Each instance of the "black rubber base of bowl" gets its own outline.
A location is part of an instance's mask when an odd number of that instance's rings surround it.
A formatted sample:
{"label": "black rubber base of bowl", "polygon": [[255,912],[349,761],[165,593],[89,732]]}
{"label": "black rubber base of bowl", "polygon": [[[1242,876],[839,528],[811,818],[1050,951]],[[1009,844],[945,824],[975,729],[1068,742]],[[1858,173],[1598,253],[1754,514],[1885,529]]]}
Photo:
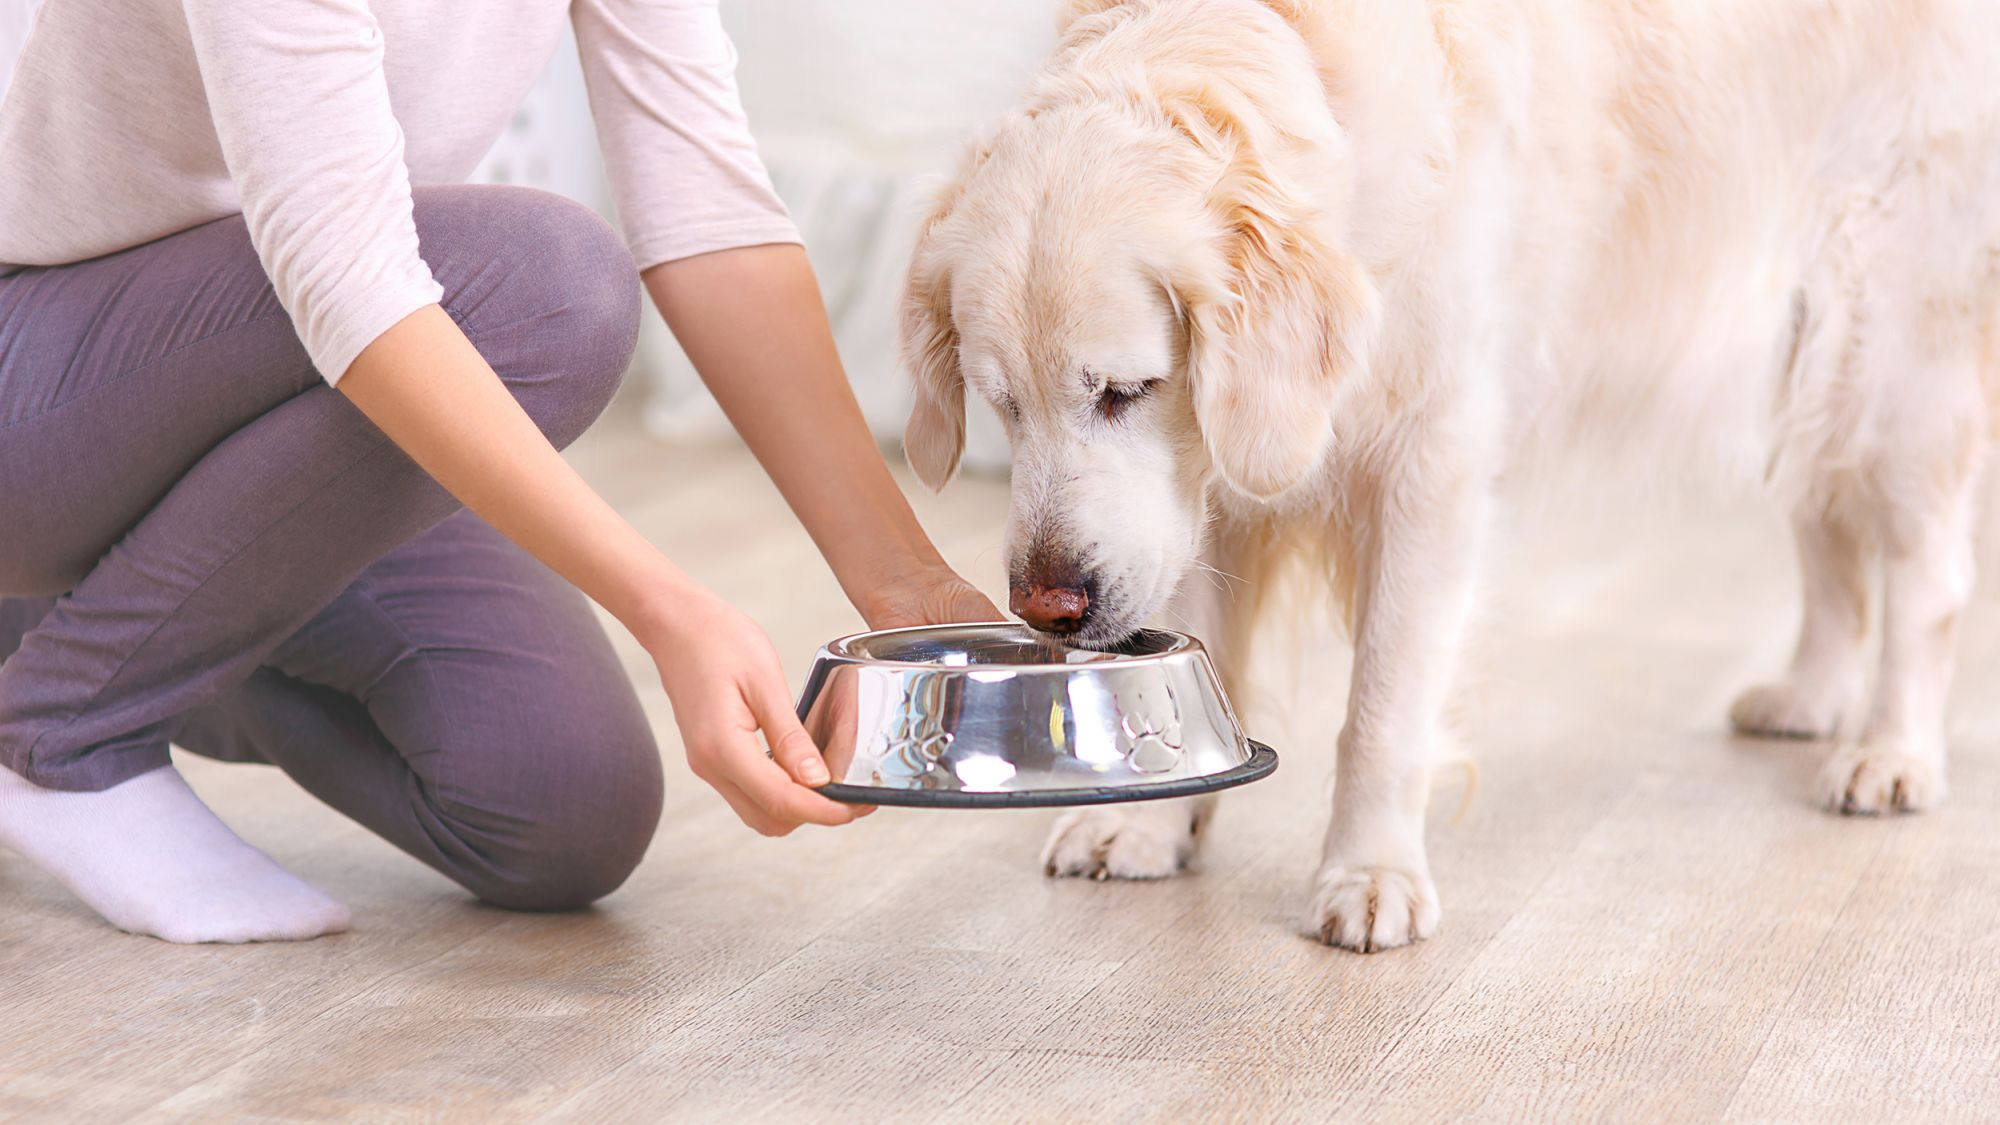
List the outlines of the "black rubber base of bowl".
{"label": "black rubber base of bowl", "polygon": [[1239,786],[1266,777],[1276,770],[1279,756],[1269,746],[1252,741],[1252,756],[1247,762],[1215,774],[1140,785],[1085,787],[994,792],[902,789],[835,784],[820,787],[818,792],[834,800],[852,804],[955,809],[987,809],[1072,806],[1123,803],[1193,796]]}

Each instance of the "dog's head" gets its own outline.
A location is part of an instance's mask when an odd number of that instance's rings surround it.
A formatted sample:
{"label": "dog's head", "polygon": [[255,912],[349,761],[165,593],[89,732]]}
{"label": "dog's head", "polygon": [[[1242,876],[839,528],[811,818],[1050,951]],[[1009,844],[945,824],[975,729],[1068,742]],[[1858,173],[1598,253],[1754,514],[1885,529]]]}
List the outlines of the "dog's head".
{"label": "dog's head", "polygon": [[1170,11],[1142,5],[1140,14],[1117,8],[1080,19],[1024,108],[978,141],[922,230],[908,278],[901,335],[917,391],[905,446],[919,477],[936,489],[954,474],[963,444],[967,389],[997,410],[1011,438],[1015,470],[1007,550],[1014,610],[1031,624],[1087,644],[1115,644],[1162,608],[1199,554],[1212,484],[1261,502],[1277,498],[1313,475],[1328,451],[1341,394],[1365,365],[1377,304],[1367,273],[1340,247],[1347,189],[1346,149],[1303,47],[1276,16],[1201,27],[1141,27]]}

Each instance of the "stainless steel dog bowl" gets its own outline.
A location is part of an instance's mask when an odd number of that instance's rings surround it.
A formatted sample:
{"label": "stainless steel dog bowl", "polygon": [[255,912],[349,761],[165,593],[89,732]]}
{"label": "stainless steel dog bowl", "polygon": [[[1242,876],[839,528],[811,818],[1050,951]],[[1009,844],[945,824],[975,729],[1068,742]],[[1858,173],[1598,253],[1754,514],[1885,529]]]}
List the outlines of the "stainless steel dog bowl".
{"label": "stainless steel dog bowl", "polygon": [[1185,796],[1236,786],[1266,776],[1277,767],[1276,752],[1244,737],[1201,643],[1183,633],[1144,631],[1115,653],[1067,647],[1016,623],[907,628],[859,634],[834,641],[820,650],[797,708],[805,727],[825,753],[835,780],[820,791],[837,800],[862,804],[973,808],[1095,804]]}

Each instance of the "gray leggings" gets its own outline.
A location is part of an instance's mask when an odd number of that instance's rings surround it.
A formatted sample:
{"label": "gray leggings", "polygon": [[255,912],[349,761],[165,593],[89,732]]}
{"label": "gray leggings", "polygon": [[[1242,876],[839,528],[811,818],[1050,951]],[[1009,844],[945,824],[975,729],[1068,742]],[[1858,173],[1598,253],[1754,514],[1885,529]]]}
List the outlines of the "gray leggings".
{"label": "gray leggings", "polygon": [[[662,802],[659,754],[629,681],[582,596],[458,505],[313,371],[237,218],[225,219],[97,260],[0,277],[0,738],[0,764],[49,789],[98,790],[167,764],[169,741],[212,758],[275,764],[320,798],[490,902],[529,910],[579,906],[615,889],[642,857]],[[548,436],[566,446],[602,412],[629,361],[637,329],[638,289],[632,262],[615,234],[588,210],[546,194],[491,186],[418,189],[414,214],[424,256],[445,291],[444,306]]]}

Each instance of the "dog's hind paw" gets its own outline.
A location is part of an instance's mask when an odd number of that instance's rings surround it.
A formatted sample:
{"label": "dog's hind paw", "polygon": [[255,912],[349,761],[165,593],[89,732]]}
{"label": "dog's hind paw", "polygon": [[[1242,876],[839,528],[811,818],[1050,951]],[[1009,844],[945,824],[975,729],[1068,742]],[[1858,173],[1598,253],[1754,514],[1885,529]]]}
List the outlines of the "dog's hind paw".
{"label": "dog's hind paw", "polygon": [[1947,792],[1939,755],[1918,755],[1894,748],[1863,743],[1843,747],[1829,759],[1819,776],[1817,785],[1821,801],[1829,810],[1848,815],[1925,811],[1941,802]]}
{"label": "dog's hind paw", "polygon": [[1044,871],[1051,877],[1084,877],[1096,879],[1150,880],[1174,876],[1185,870],[1194,853],[1199,824],[1178,806],[1180,801],[1130,809],[1087,809],[1068,812],[1057,821],[1043,850]]}
{"label": "dog's hind paw", "polygon": [[1308,923],[1322,943],[1364,953],[1380,952],[1427,938],[1435,932],[1441,913],[1435,889],[1429,874],[1390,868],[1352,868],[1329,863],[1316,876]]}
{"label": "dog's hind paw", "polygon": [[1848,702],[1841,692],[1782,682],[1751,687],[1738,697],[1729,710],[1729,718],[1734,730],[1745,735],[1769,738],[1815,739],[1831,737],[1837,731]]}

